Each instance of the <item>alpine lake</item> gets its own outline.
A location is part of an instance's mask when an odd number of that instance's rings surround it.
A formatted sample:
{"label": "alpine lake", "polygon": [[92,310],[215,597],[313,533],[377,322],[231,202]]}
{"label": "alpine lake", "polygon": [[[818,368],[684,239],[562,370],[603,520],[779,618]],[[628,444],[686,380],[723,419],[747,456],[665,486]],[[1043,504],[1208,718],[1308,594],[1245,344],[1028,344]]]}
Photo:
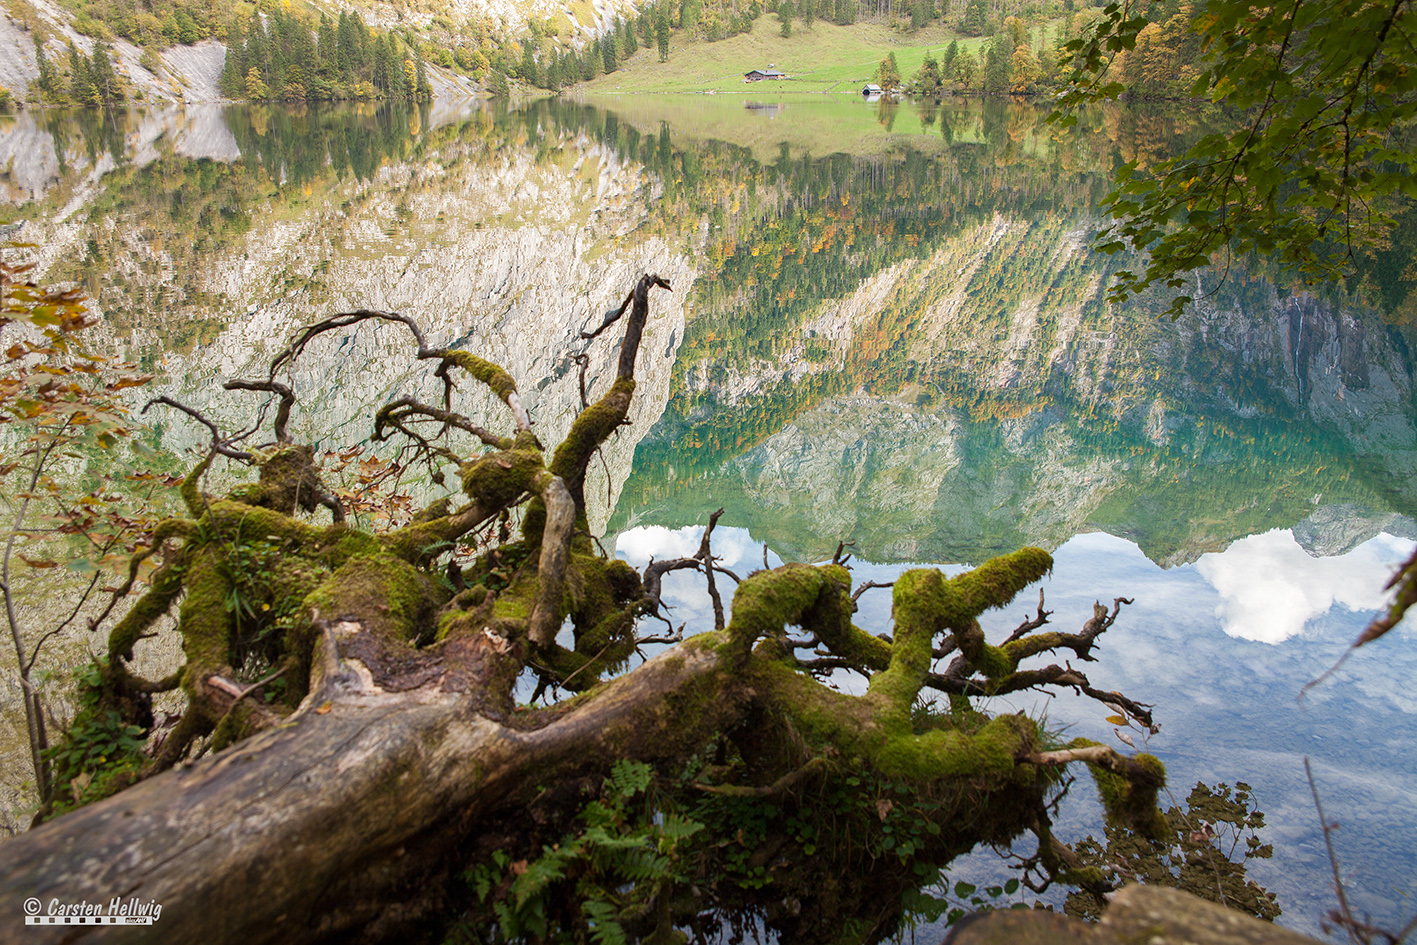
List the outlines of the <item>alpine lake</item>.
{"label": "alpine lake", "polygon": [[[693,552],[711,512],[725,510],[714,539],[721,564],[742,576],[765,562],[828,560],[847,541],[856,580],[885,582],[912,565],[956,571],[1027,544],[1055,555],[1041,592],[1055,628],[1077,630],[1100,602],[1129,598],[1086,671],[1093,686],[1152,704],[1159,732],[1127,736],[1164,760],[1176,802],[1197,782],[1249,783],[1275,855],[1251,862],[1250,876],[1279,896],[1281,924],[1315,935],[1334,900],[1333,875],[1303,760],[1309,758],[1349,897],[1357,913],[1395,930],[1417,910],[1417,631],[1399,626],[1301,697],[1301,689],[1336,661],[1387,599],[1382,586],[1417,538],[1417,402],[1410,328],[1414,299],[1411,216],[1348,284],[1302,288],[1253,258],[1196,277],[1201,301],[1176,322],[1159,317],[1167,298],[1107,304],[1109,276],[1138,262],[1089,249],[1115,165],[1156,161],[1206,129],[1205,116],[1117,108],[1090,112],[1064,136],[1031,104],[972,100],[920,104],[770,93],[754,96],[659,96],[422,106],[228,107],[23,112],[0,118],[0,228],[39,262],[42,281],[74,280],[89,294],[103,344],[156,376],[144,395],[170,394],[233,427],[253,417],[259,400],[219,389],[226,378],[259,375],[296,329],[335,312],[378,307],[415,316],[433,344],[466,347],[514,374],[544,443],[558,442],[580,404],[578,354],[585,350],[592,398],[612,377],[616,341],[581,342],[644,271],[663,274],[673,290],[654,294],[631,425],[618,433],[588,490],[602,543],[633,563]],[[400,330],[368,327],[313,345],[289,376],[299,400],[292,433],[331,451],[368,443],[375,409],[397,395],[441,396]],[[1067,691],[991,700],[986,710],[1044,715],[1060,730],[1120,746],[1108,708]],[[206,443],[206,430],[170,411],[153,415],[143,443],[181,467]],[[703,579],[682,572],[665,580],[673,619],[690,633],[713,625]],[[1101,835],[1101,815],[1085,777],[1061,806],[1060,836]],[[1033,588],[985,624],[995,643],[1038,607]],[[890,590],[862,594],[857,625],[890,632]],[[992,850],[955,864],[949,880],[1007,876]],[[23,739],[17,687],[7,666],[3,738]],[[466,388],[461,410],[506,425],[486,396]],[[99,641],[78,630],[46,658],[59,663]],[[7,783],[23,780],[21,743],[6,746]],[[424,473],[403,484],[423,500],[438,492]]]}

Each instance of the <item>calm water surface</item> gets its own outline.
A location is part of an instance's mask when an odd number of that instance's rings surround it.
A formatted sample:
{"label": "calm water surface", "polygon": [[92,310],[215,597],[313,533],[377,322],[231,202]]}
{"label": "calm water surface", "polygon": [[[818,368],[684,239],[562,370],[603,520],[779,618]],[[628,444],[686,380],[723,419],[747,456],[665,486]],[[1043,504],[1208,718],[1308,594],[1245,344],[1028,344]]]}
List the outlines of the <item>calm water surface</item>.
{"label": "calm water surface", "polygon": [[[1417,538],[1412,336],[1388,323],[1414,290],[1400,248],[1364,261],[1363,284],[1300,293],[1257,260],[1238,260],[1224,284],[1203,273],[1204,302],[1177,323],[1156,320],[1160,298],[1114,308],[1101,297],[1110,273],[1134,262],[1087,252],[1095,205],[1116,162],[1153,159],[1202,130],[1184,116],[1113,111],[1087,115],[1082,134],[1057,139],[1028,106],[959,102],[934,108],[786,98],[746,103],[722,98],[632,97],[599,104],[539,102],[511,110],[222,108],[17,116],[0,123],[4,219],[14,237],[36,243],[49,278],[77,278],[97,300],[110,342],[158,373],[158,385],[233,421],[250,407],[214,396],[217,380],[255,369],[296,325],[357,305],[397,308],[421,318],[438,343],[464,343],[506,362],[531,400],[535,420],[554,433],[574,412],[573,340],[646,268],[671,274],[676,287],[648,334],[638,414],[601,469],[596,520],[631,562],[694,548],[709,512],[725,507],[719,551],[740,572],[769,560],[826,560],[840,541],[854,542],[857,579],[882,581],[915,564],[961,568],[1028,543],[1052,550],[1057,566],[1042,588],[1057,627],[1080,627],[1096,599],[1133,598],[1087,672],[1092,683],[1153,704],[1162,731],[1150,740],[1180,798],[1196,780],[1251,783],[1277,853],[1251,874],[1280,895],[1283,923],[1312,933],[1334,897],[1302,759],[1311,757],[1355,906],[1393,927],[1417,911],[1417,779],[1413,631],[1395,630],[1300,702],[1299,689],[1335,660],[1384,600],[1380,585]],[[370,331],[341,339],[302,366],[303,430],[332,446],[366,439],[372,409],[396,393],[430,389],[397,336]],[[1116,742],[1103,707],[1062,693],[998,700],[991,709],[1041,714],[1078,735]],[[672,579],[677,618],[702,628],[709,609],[701,587]],[[890,629],[888,590],[864,595],[858,622],[876,632]],[[202,434],[167,421],[153,443],[174,451],[198,444]],[[1063,828],[1074,837],[1099,829],[1095,806],[1072,803]],[[985,627],[1002,636],[1033,607],[1031,590]]]}

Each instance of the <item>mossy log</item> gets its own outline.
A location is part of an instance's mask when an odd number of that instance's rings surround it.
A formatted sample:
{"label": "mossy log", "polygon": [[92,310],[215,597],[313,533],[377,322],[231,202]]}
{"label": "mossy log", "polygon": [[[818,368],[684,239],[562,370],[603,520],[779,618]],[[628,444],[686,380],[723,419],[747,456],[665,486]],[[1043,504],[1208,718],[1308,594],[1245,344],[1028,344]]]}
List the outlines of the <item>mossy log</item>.
{"label": "mossy log", "polygon": [[[1003,843],[1033,830],[1049,877],[1089,885],[1048,830],[1047,806],[1068,763],[1089,764],[1115,814],[1146,823],[1164,775],[1154,758],[1127,759],[1100,745],[1058,745],[1028,717],[978,714],[969,697],[1048,683],[1077,688],[1150,725],[1145,708],[1118,693],[1098,693],[1072,668],[1018,669],[1021,658],[1066,648],[1084,658],[1110,620],[1030,644],[1044,613],[998,646],[985,641],[977,616],[1007,603],[1052,566],[1045,551],[1027,548],[950,579],[933,569],[910,570],[893,588],[894,638],[882,639],[854,626],[850,573],[843,564],[786,565],[741,579],[729,620],[616,677],[639,644],[639,619],[657,613],[659,577],[686,566],[714,573],[708,532],[696,557],[657,563],[645,575],[596,553],[586,532],[582,482],[593,453],[624,421],[634,389],[634,360],[656,278],[645,277],[616,315],[630,314],[610,392],[584,411],[548,462],[507,373],[468,353],[429,348],[412,320],[389,313],[349,313],[305,331],[274,363],[270,380],[245,384],[283,396],[275,446],[247,457],[261,466],[261,482],[216,498],[199,491],[211,455],[189,474],[182,491],[191,518],[164,523],[154,537],[164,561],[148,590],[111,632],[103,695],[118,707],[180,683],[188,702],[181,723],[112,796],[63,814],[0,846],[0,905],[17,917],[25,899],[102,902],[137,896],[163,905],[153,926],[0,927],[0,941],[132,940],[222,942],[378,941],[436,924],[448,908],[448,880],[477,850],[498,844],[535,846],[536,817],[521,815],[555,786],[604,777],[616,760],[643,762],[687,791],[732,798],[780,798],[863,771],[931,799],[920,855],[939,865],[983,842]],[[452,411],[403,399],[380,413],[380,429],[398,428],[429,454],[446,458],[449,448],[417,432],[419,419],[476,434],[489,451],[462,457],[463,506],[442,501],[389,534],[351,528],[336,505],[332,525],[316,524],[307,513],[332,504],[308,450],[284,442],[288,392],[274,373],[322,332],[371,319],[404,323],[445,381],[456,368],[491,387],[513,414],[513,435],[489,434]],[[789,940],[824,941],[847,936],[840,911],[851,898],[881,914],[855,938],[872,939],[889,932],[912,861],[849,878],[832,853],[805,858],[779,842],[752,855],[784,864],[762,899],[798,903],[792,914],[762,913]],[[157,683],[139,679],[127,668],[134,642],[185,593],[177,618],[187,663],[177,678]],[[524,503],[523,526],[461,566],[440,564],[454,543]],[[513,684],[524,671],[576,696],[540,708],[514,705]],[[871,677],[867,693],[852,697],[825,686],[814,674],[844,665]],[[952,710],[922,724],[914,709],[927,687],[950,694]],[[709,765],[684,782],[686,764],[716,750],[738,762]],[[669,893],[661,891],[659,936],[671,938]],[[933,673],[932,661],[958,652],[948,672]],[[555,642],[565,621],[574,628],[571,647]],[[806,648],[827,654],[827,668],[799,653]],[[213,455],[235,453],[214,434]]]}

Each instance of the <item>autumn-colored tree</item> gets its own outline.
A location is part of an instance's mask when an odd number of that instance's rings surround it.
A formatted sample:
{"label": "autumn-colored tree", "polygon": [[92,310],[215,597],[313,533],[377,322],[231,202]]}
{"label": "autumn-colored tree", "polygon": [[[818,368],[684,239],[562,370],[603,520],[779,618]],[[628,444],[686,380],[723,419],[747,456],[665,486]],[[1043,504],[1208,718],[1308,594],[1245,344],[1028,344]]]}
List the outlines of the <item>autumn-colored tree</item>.
{"label": "autumn-colored tree", "polygon": [[1015,48],[1010,60],[1010,90],[1012,94],[1021,95],[1035,91],[1042,72],[1036,57],[1027,45],[1020,45]]}
{"label": "autumn-colored tree", "polygon": [[889,91],[901,87],[902,79],[894,53],[890,53],[887,57],[883,58],[878,65],[875,76],[876,82],[882,89]]}
{"label": "autumn-colored tree", "polygon": [[[113,568],[133,550],[152,522],[92,475],[86,484],[57,470],[78,456],[106,452],[130,435],[134,426],[120,392],[150,379],[88,350],[79,342],[82,331],[91,325],[81,291],[41,287],[30,278],[32,267],[0,259],[0,338],[5,341],[0,387],[0,534],[0,591],[20,683],[36,791],[42,800],[50,797],[53,785],[46,703],[35,673],[44,646],[73,621],[100,587],[105,567]],[[25,597],[25,569],[49,575],[40,593],[54,601],[56,594],[66,612],[47,626],[38,625],[36,599]],[[128,475],[127,488],[141,494],[143,487]]]}
{"label": "autumn-colored tree", "polygon": [[270,93],[257,68],[253,66],[247,73],[246,82],[246,97],[252,101],[267,101],[270,97]]}

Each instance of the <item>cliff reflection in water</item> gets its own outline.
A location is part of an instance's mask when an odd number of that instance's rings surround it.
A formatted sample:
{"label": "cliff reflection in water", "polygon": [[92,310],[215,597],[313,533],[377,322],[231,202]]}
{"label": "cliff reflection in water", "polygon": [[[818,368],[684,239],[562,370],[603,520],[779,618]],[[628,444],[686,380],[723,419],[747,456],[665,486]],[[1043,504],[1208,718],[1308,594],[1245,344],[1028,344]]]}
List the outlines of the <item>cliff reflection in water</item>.
{"label": "cliff reflection in water", "polygon": [[[698,188],[717,190],[698,210],[710,223],[695,311],[675,367],[673,395],[659,424],[642,443],[614,524],[698,522],[718,505],[792,559],[829,557],[838,540],[853,540],[866,559],[976,562],[1025,543],[1054,548],[1081,531],[1100,530],[1132,540],[1159,564],[1177,564],[1272,528],[1293,528],[1312,554],[1337,554],[1382,531],[1412,536],[1417,462],[1409,326],[1389,325],[1381,299],[1410,292],[1383,261],[1366,259],[1367,299],[1335,288],[1299,292],[1256,259],[1234,267],[1226,281],[1179,322],[1158,321],[1161,299],[1114,307],[1103,300],[1110,275],[1136,260],[1089,253],[1090,208],[1105,183],[1097,169],[1163,139],[1109,113],[1088,138],[1054,140],[1025,108],[990,104],[974,109],[939,109],[941,141],[885,159],[792,156],[761,165],[715,145],[702,148],[700,162],[735,167]],[[1198,296],[1215,288],[1215,273],[1200,277]]]}

